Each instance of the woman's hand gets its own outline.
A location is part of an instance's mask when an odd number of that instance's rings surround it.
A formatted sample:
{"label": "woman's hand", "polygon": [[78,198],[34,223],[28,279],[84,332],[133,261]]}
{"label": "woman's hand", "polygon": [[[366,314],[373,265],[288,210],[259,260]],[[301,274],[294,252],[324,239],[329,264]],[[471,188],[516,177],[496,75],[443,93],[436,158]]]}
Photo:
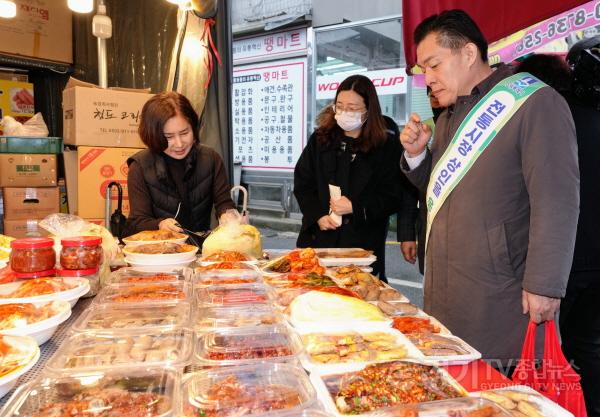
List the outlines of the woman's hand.
{"label": "woman's hand", "polygon": [[338,199],[330,199],[330,208],[335,214],[342,215],[349,214],[353,212],[352,203],[347,197],[343,196]]}
{"label": "woman's hand", "polygon": [[183,231],[181,227],[177,226],[177,222],[178,221],[173,218],[169,218],[162,220],[159,224],[159,229],[162,230],[167,230],[181,233]]}
{"label": "woman's hand", "polygon": [[239,212],[235,209],[229,209],[223,213],[219,218],[219,224],[238,223],[244,223],[242,217]]}
{"label": "woman's hand", "polygon": [[329,215],[326,215],[322,217],[318,220],[319,229],[324,231],[327,230],[334,230],[339,227],[337,224]]}

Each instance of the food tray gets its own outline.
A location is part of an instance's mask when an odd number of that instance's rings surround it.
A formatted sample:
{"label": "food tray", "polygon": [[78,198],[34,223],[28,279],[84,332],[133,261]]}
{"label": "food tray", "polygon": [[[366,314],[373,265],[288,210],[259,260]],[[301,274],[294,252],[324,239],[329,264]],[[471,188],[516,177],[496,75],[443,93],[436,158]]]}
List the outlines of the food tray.
{"label": "food tray", "polygon": [[[469,394],[473,397],[481,397],[496,402],[496,396],[486,396],[486,393],[489,393],[502,395],[502,401],[498,403],[502,408],[509,412],[511,416],[518,416],[524,414],[522,411],[519,411],[519,403],[524,400],[534,406],[541,415],[545,417],[573,417],[573,414],[556,403],[543,396],[528,386],[517,385],[507,387],[493,390],[476,392]],[[519,396],[518,400],[511,399],[506,403],[507,397],[505,397],[507,392],[515,392],[518,394],[526,395],[524,399]],[[511,412],[514,410],[522,414]]]}
{"label": "food tray", "polygon": [[[454,380],[444,369],[414,361],[394,361],[367,365],[360,370],[342,373],[333,373],[327,374],[316,372],[310,373],[310,379],[317,392],[318,396],[326,411],[336,416],[361,415],[379,415],[389,410],[393,407],[403,406],[402,401],[409,400],[416,404],[420,397],[431,402],[431,396],[422,394],[418,378],[415,371],[407,370],[416,367],[423,370],[419,372],[426,372],[429,376],[424,384],[428,385],[432,384],[434,376],[438,382],[438,389],[442,386],[447,387],[448,398],[438,397],[444,399],[463,397],[467,396],[467,391]],[[377,378],[377,383],[370,382],[370,378],[365,377],[363,370],[369,366],[369,373],[381,375],[381,371],[374,371],[374,369],[396,369],[395,373],[389,371],[387,378],[393,380],[397,389],[405,388],[404,392],[409,391],[414,394],[411,399],[406,399],[404,394],[401,398],[398,391],[393,392],[398,402],[394,402],[388,395],[383,395],[386,385],[381,377]],[[338,405],[342,406],[345,402],[343,398],[335,399],[342,383],[345,389],[350,389],[355,383],[365,387],[377,387],[377,395],[370,396],[371,391],[363,389],[356,403],[347,403],[349,408],[348,412],[343,412],[338,409]],[[371,405],[373,409],[370,411],[359,408],[354,411],[352,407],[363,406],[367,404]],[[394,377],[404,377],[404,381],[398,381]],[[424,396],[417,397],[418,393]],[[347,394],[352,395],[352,390]]]}
{"label": "food tray", "polygon": [[[43,303],[53,301],[66,301],[70,303],[71,307],[75,305],[78,299],[89,291],[90,287],[89,281],[84,278],[69,278],[65,279],[59,278],[49,278],[52,280],[59,280],[76,286],[64,291],[47,294],[28,297],[14,298],[0,298],[0,304],[27,303]],[[34,282],[34,280],[24,280],[0,285],[0,296],[8,294],[16,290],[22,285]],[[41,278],[48,281],[48,278]]]}
{"label": "food tray", "polygon": [[[377,260],[376,256],[372,254],[367,256],[361,257],[343,256],[350,251],[365,252],[369,252],[359,248],[319,248],[315,250],[320,263],[326,267],[351,265],[364,266],[369,266]],[[335,257],[327,256],[327,253],[336,255]]]}
{"label": "food tray", "polygon": [[305,273],[279,273],[277,274],[272,274],[264,277],[265,284],[266,284],[274,288],[300,288],[307,287],[305,288],[314,287],[337,287],[336,282],[329,276],[325,274]]}
{"label": "food tray", "polygon": [[78,332],[90,331],[101,332],[129,332],[136,329],[143,329],[149,332],[157,330],[187,327],[189,323],[191,307],[189,303],[183,302],[165,302],[161,303],[121,304],[113,304],[93,305],[84,311],[72,325],[72,330]]}
{"label": "food tray", "polygon": [[111,273],[107,283],[110,284],[137,284],[146,282],[165,281],[190,281],[193,274],[192,269],[185,267],[156,266],[154,267],[125,267],[117,270]]}
{"label": "food tray", "polygon": [[253,264],[245,262],[200,262],[200,265],[195,268],[195,273],[210,272],[218,270],[234,270],[253,271],[260,272],[257,266]]}
{"label": "food tray", "polygon": [[127,304],[154,302],[160,302],[189,301],[190,286],[187,282],[178,281],[176,282],[156,282],[145,284],[114,284],[104,287],[97,296],[94,302],[95,305],[106,303]]}
{"label": "food tray", "polygon": [[0,412],[0,417],[18,416],[39,417],[54,415],[63,415],[64,409],[70,409],[69,416],[82,417],[90,415],[89,409],[102,410],[104,415],[124,416],[129,415],[141,415],[149,417],[162,416],[174,416],[180,381],[178,374],[174,369],[124,368],[119,370],[49,374],[19,387]]}
{"label": "food tray", "polygon": [[194,290],[198,308],[213,306],[230,306],[256,304],[270,305],[271,301],[270,296],[265,286],[261,284],[242,284],[240,285],[226,285],[218,286],[214,285],[209,287],[201,287]]}
{"label": "food tray", "polygon": [[[200,256],[199,261],[202,263],[225,262],[241,262],[255,265],[259,262],[255,257],[235,251],[222,251],[224,250],[205,255]],[[232,256],[238,258],[237,260],[233,260]]]}
{"label": "food tray", "polygon": [[[25,323],[25,319],[16,327],[0,330],[0,334],[11,335],[29,336],[35,339],[38,345],[42,345],[52,337],[59,325],[67,320],[71,315],[71,305],[66,301],[56,301],[44,304],[32,305],[36,308],[50,308],[54,314],[46,319],[29,324]],[[10,305],[1,305],[0,310],[4,307]]]}
{"label": "food tray", "polygon": [[138,245],[131,247],[126,247],[123,249],[123,253],[127,262],[150,265],[170,265],[195,260],[198,247],[190,245],[167,242],[165,243],[157,243],[157,245],[163,245],[176,246],[185,249],[185,252],[171,253],[143,253],[133,252],[145,245]]}
{"label": "food tray", "polygon": [[[161,231],[158,230],[154,231],[146,231],[140,232],[130,236],[123,238],[125,245],[130,247],[135,246],[147,244],[172,242],[181,244],[185,243],[188,238],[188,236],[182,233],[175,232],[169,231]],[[166,233],[172,235],[172,238],[164,239],[138,240],[134,237],[145,233],[146,234],[162,234]]]}
{"label": "food tray", "polygon": [[74,333],[63,341],[59,349],[46,364],[48,370],[58,372],[62,370],[99,370],[103,369],[133,366],[171,366],[182,369],[187,364],[191,357],[192,337],[191,331],[183,329],[167,330],[149,332],[144,329],[139,330],[131,330],[126,334],[121,332],[115,333],[96,333],[92,332]]}
{"label": "food tray", "polygon": [[210,307],[200,308],[195,316],[196,318],[192,324],[196,332],[204,332],[216,329],[263,326],[268,325],[281,324],[285,324],[284,317],[269,306],[265,305],[251,305],[247,306],[223,307]]}
{"label": "food tray", "polygon": [[166,266],[175,267],[185,267],[189,266],[197,260],[195,254],[188,259],[181,261],[176,262],[166,261],[159,259],[153,263],[150,261],[135,261],[130,258],[126,256],[123,259],[129,266],[134,267],[162,267]]}
{"label": "food tray", "polygon": [[[440,332],[434,333],[447,336],[451,334],[450,330],[446,327],[434,317],[426,314],[421,315],[413,316],[400,316],[393,318],[399,320],[422,319],[429,319],[429,321],[433,326],[438,328]],[[406,334],[410,334],[394,327],[394,320],[392,323],[392,327],[406,335]]]}
{"label": "food tray", "polygon": [[[340,331],[333,329],[324,329],[320,332],[299,332],[300,337],[303,344],[304,350],[300,357],[301,364],[308,372],[329,373],[345,372],[364,368],[366,364],[393,360],[408,359],[417,359],[421,361],[424,356],[403,334],[393,329],[387,329],[376,331],[367,328],[357,329],[353,331]],[[358,357],[352,360],[348,359],[341,361],[335,359],[331,353],[345,351],[344,357],[348,358],[354,354],[358,356],[357,349],[361,349],[361,345],[368,345],[372,343],[369,349],[372,354],[364,357]],[[403,349],[404,355],[391,355],[390,350],[386,350],[387,354],[374,358],[373,353],[380,352],[387,346]],[[324,359],[332,358],[330,362],[322,362],[315,359],[311,352],[319,352]],[[317,336],[322,341],[316,344],[313,336]],[[391,344],[386,342],[383,338],[390,338]],[[338,339],[335,343],[334,337],[345,337]],[[372,342],[368,342],[370,334]],[[377,339],[372,338],[377,333]],[[356,339],[357,335],[360,339]]]}
{"label": "food tray", "polygon": [[386,409],[365,415],[376,415],[382,417],[449,417],[453,416],[476,417],[512,417],[510,414],[492,402],[481,398],[465,397],[446,400],[436,401],[407,405]]}
{"label": "food tray", "polygon": [[209,416],[214,417],[235,417],[245,415],[281,415],[299,417],[324,417],[323,413],[317,412],[310,413],[304,409],[317,406],[315,391],[303,370],[297,367],[286,364],[274,364],[264,363],[260,364],[200,371],[186,375],[183,380],[182,395],[183,400],[180,415],[187,417]]}
{"label": "food tray", "polygon": [[[455,336],[438,334],[411,334],[406,335],[407,339],[422,353],[424,357],[423,361],[427,363],[435,363],[439,365],[461,365],[466,364],[481,358],[481,353],[479,352],[460,338]],[[419,346],[418,339],[422,337],[439,340],[439,344],[431,347],[437,349],[439,354],[436,354],[433,350],[429,356],[424,349],[422,350]],[[445,350],[445,346],[452,348],[454,344],[464,351],[466,353],[460,354],[441,354]]]}
{"label": "food tray", "polygon": [[295,362],[302,351],[302,345],[298,336],[284,325],[275,325],[271,326],[259,326],[250,328],[222,329],[217,329],[199,335],[196,342],[194,363],[199,365],[212,367],[219,366],[241,365],[259,362]]}
{"label": "food tray", "polygon": [[[19,377],[29,371],[37,362],[40,356],[40,351],[36,342],[33,338],[27,336],[5,335],[0,337],[1,342],[11,346],[11,351],[16,348],[20,352],[14,359],[20,364],[0,377],[0,398],[6,395],[16,384]],[[4,361],[11,361],[10,352],[2,354],[2,368],[4,368]]]}
{"label": "food tray", "polygon": [[60,154],[64,152],[63,139],[59,137],[34,137],[2,136],[0,139],[0,153],[33,154]]}
{"label": "food tray", "polygon": [[195,275],[194,284],[195,287],[207,287],[217,285],[230,285],[251,284],[262,283],[261,275],[258,272],[249,270],[241,270],[235,269],[233,270],[221,270],[197,272]]}

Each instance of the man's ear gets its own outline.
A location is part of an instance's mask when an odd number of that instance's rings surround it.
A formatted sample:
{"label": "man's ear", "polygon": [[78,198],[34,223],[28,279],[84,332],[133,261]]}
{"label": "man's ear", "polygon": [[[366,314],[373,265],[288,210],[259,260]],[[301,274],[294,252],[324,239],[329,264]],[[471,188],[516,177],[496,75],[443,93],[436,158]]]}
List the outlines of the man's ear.
{"label": "man's ear", "polygon": [[463,56],[465,59],[468,66],[471,67],[479,58],[479,50],[475,44],[471,42],[469,42],[463,46],[462,51]]}

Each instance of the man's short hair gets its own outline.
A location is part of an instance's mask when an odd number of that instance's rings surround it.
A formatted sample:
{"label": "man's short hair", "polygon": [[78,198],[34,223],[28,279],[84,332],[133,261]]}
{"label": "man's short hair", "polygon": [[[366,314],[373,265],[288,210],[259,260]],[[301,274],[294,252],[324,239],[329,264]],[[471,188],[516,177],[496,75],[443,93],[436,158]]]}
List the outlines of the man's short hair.
{"label": "man's short hair", "polygon": [[415,28],[414,35],[414,41],[417,46],[428,35],[434,32],[437,36],[437,42],[443,47],[456,51],[465,45],[470,42],[476,45],[480,53],[483,62],[488,62],[488,44],[483,34],[475,22],[465,11],[458,9],[454,9],[441,12],[442,13],[430,16],[425,19]]}

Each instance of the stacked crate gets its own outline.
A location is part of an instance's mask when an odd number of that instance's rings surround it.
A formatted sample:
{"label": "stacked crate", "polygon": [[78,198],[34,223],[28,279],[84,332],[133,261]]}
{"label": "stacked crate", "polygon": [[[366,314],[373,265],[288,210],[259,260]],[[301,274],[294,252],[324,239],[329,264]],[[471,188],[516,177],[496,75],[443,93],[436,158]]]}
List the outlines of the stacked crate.
{"label": "stacked crate", "polygon": [[19,238],[46,235],[45,231],[39,227],[39,221],[49,214],[60,212],[60,193],[57,181],[57,156],[62,153],[63,143],[62,138],[52,137],[39,138],[21,137],[0,137],[0,185],[3,197],[3,218],[4,234]]}

